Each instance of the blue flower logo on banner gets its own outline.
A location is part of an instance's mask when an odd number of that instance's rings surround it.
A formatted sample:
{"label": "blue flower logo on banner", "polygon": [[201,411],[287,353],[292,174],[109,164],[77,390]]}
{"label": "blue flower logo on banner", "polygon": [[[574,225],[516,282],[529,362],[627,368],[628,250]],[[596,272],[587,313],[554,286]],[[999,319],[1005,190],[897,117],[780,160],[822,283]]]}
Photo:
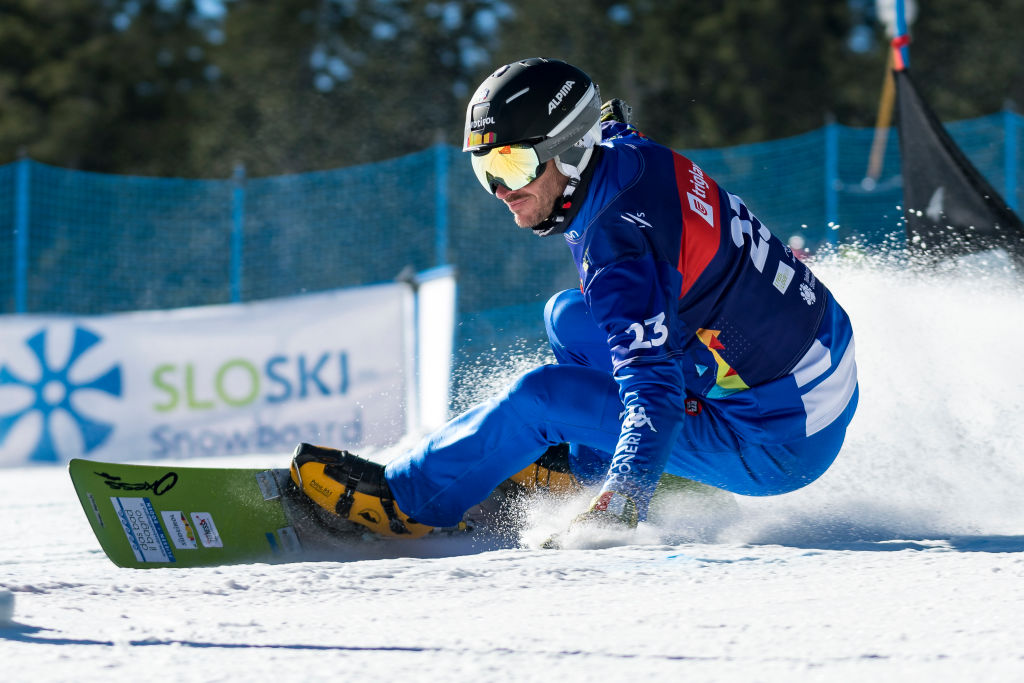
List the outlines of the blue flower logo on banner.
{"label": "blue flower logo on banner", "polygon": [[70,354],[62,367],[51,367],[45,355],[47,329],[43,329],[25,342],[36,358],[42,371],[37,381],[24,380],[5,365],[0,366],[0,387],[11,385],[26,387],[34,394],[34,401],[25,408],[6,415],[0,415],[0,446],[21,419],[36,412],[42,417],[42,427],[39,439],[29,455],[29,460],[35,462],[58,462],[62,460],[57,450],[53,432],[52,418],[56,411],[62,411],[71,418],[81,437],[85,453],[89,453],[105,442],[113,431],[113,425],[87,415],[73,405],[72,396],[81,391],[90,390],[99,391],[115,397],[122,396],[121,368],[117,364],[93,379],[79,383],[71,380],[75,364],[90,349],[100,342],[101,338],[92,331],[75,326]]}

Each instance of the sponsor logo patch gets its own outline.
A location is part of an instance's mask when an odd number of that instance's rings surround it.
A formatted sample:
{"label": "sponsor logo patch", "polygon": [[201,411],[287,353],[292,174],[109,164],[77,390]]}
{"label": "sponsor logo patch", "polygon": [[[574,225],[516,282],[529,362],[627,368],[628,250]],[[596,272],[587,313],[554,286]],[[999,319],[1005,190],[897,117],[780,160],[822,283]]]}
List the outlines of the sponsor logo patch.
{"label": "sponsor logo patch", "polygon": [[816,295],[812,288],[805,283],[801,283],[799,291],[802,298],[809,306],[814,304],[816,300]]}
{"label": "sponsor logo patch", "polygon": [[161,514],[165,526],[176,549],[197,549],[197,544],[196,536],[183,511],[162,511]]}
{"label": "sponsor logo patch", "polygon": [[98,523],[101,528],[105,528],[104,522],[95,499],[92,493],[87,492],[87,496],[93,513]]}
{"label": "sponsor logo patch", "polygon": [[645,213],[643,212],[638,212],[634,214],[628,213],[621,214],[621,218],[639,227],[644,227],[649,228],[653,227],[651,223],[644,219]]}
{"label": "sponsor logo patch", "polygon": [[710,186],[703,172],[696,164],[691,162],[691,166],[689,170],[690,182],[690,190],[686,193],[690,208],[711,226],[715,226],[714,210],[708,202]]}
{"label": "sponsor logo patch", "polygon": [[684,404],[685,413],[689,416],[694,416],[699,415],[702,411],[702,404],[697,398],[686,398]]}
{"label": "sponsor logo patch", "polygon": [[175,562],[174,556],[149,498],[111,497],[112,504],[137,561],[142,562]]}
{"label": "sponsor logo patch", "polygon": [[780,293],[785,294],[791,282],[792,282],[795,271],[791,266],[780,261],[777,272],[773,281],[773,285]]}
{"label": "sponsor logo patch", "polygon": [[199,540],[205,548],[219,547],[223,547],[223,542],[215,523],[210,513],[204,512],[195,512],[190,515],[193,523],[198,533]]}
{"label": "sponsor logo patch", "polygon": [[691,209],[711,226],[714,227],[714,214],[713,209],[710,204],[688,192],[687,195]]}

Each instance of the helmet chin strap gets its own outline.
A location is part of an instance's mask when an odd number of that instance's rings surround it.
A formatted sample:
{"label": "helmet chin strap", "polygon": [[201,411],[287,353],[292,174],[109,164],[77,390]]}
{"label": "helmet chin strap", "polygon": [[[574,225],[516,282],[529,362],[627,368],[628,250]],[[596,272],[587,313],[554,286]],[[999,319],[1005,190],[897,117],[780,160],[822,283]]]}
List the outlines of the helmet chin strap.
{"label": "helmet chin strap", "polygon": [[559,156],[554,157],[556,169],[569,179],[561,196],[556,198],[550,214],[540,223],[531,229],[539,236],[546,236],[563,232],[566,226],[564,222],[567,214],[574,204],[573,195],[580,183],[582,170],[585,170],[594,152],[594,147],[588,144],[576,166],[563,162]]}
{"label": "helmet chin strap", "polygon": [[539,236],[546,236],[563,232],[566,226],[564,222],[567,213],[573,206],[572,196],[580,182],[580,177],[578,173],[570,177],[565,189],[560,197],[555,200],[551,213],[540,223],[532,227],[533,232]]}

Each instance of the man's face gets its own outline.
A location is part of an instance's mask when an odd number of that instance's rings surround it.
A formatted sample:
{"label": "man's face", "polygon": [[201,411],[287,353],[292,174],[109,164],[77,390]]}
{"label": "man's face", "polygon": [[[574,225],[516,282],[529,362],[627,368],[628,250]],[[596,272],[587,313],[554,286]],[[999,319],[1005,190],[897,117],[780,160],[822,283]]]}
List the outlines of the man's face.
{"label": "man's face", "polygon": [[499,184],[494,195],[505,203],[514,215],[516,224],[523,228],[531,228],[537,225],[550,215],[556,201],[562,194],[568,182],[568,177],[558,172],[553,159],[547,162],[544,172],[534,180],[518,190],[512,191]]}

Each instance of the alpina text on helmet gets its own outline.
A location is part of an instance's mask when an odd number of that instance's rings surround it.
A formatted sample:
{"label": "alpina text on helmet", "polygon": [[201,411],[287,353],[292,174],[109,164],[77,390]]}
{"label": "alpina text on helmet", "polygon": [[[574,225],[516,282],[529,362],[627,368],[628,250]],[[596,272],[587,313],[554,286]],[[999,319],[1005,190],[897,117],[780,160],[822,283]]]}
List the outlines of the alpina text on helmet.
{"label": "alpina text on helmet", "polygon": [[549,116],[558,106],[566,95],[570,92],[575,81],[570,80],[565,82],[565,83],[556,94],[554,98],[549,103],[548,112]]}

